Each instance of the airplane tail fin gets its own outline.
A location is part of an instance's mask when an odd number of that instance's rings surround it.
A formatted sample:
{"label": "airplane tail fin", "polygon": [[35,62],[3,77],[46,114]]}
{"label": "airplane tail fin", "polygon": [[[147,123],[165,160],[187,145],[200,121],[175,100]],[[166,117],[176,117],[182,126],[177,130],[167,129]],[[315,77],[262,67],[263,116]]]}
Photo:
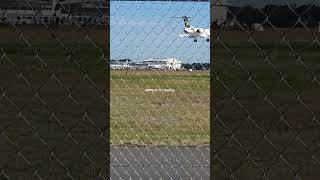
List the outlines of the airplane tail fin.
{"label": "airplane tail fin", "polygon": [[190,28],[191,27],[189,22],[188,17],[184,16],[182,17],[184,21],[185,28]]}

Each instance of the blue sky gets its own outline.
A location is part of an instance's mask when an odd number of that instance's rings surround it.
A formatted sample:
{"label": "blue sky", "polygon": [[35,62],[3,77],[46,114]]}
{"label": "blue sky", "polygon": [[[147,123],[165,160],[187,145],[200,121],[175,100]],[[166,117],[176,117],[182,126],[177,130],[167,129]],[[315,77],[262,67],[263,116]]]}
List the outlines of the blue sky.
{"label": "blue sky", "polygon": [[110,7],[111,7],[110,17],[111,29],[111,59],[116,59],[129,58],[135,61],[138,61],[151,58],[161,58],[174,57],[186,63],[201,62],[210,62],[210,43],[206,42],[205,39],[199,39],[197,43],[194,43],[192,38],[182,38],[178,36],[179,33],[183,33],[183,23],[182,19],[176,18],[169,18],[173,16],[190,16],[190,24],[197,27],[209,28],[210,18],[210,6],[209,2],[173,2],[153,1],[149,2],[143,1],[111,1]]}

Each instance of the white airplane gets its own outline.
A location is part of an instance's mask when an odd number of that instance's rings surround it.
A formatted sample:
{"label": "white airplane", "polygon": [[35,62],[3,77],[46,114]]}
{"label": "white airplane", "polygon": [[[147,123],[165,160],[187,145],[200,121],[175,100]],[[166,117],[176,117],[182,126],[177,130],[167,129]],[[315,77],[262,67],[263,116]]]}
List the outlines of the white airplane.
{"label": "white airplane", "polygon": [[194,38],[194,42],[197,42],[197,38],[206,38],[206,41],[209,42],[210,40],[210,29],[196,28],[190,25],[189,21],[187,16],[183,16],[178,18],[183,18],[184,22],[184,34],[179,34],[180,37]]}

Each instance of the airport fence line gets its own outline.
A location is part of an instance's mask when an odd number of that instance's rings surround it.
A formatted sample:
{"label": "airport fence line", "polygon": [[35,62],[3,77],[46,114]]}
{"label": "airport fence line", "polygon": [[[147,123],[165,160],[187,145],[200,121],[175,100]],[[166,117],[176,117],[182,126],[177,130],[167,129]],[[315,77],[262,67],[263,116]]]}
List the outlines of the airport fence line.
{"label": "airport fence line", "polygon": [[184,21],[183,16],[187,16],[188,23],[195,27],[210,28],[210,1],[197,2],[190,1],[111,1],[110,8],[110,42],[111,58],[110,62],[111,72],[111,119],[110,123],[111,153],[111,179],[209,179],[209,120],[210,70],[210,42],[205,38],[197,38],[197,42],[194,42],[194,38],[180,37],[179,34],[184,34]]}
{"label": "airport fence line", "polygon": [[53,1],[26,0],[22,1],[0,1],[0,8],[0,94],[0,127],[1,131],[0,140],[0,179],[4,180],[17,179],[29,180],[34,179],[44,180],[55,179],[107,179],[109,175],[109,129],[108,125],[109,109],[109,92],[106,86],[109,80],[107,75],[109,58],[107,50],[108,34],[108,4],[94,0],[78,1]]}
{"label": "airport fence line", "polygon": [[[288,0],[283,0],[273,4],[256,0],[236,1],[226,4],[218,0],[212,0],[211,5],[211,15],[211,28],[215,30],[211,41],[212,75],[212,90],[211,107],[213,111],[211,118],[212,137],[211,162],[211,179],[316,179],[319,175],[319,132],[320,128],[319,119],[319,75],[320,66],[318,62],[319,55],[319,15],[320,3],[316,1],[301,2],[294,4]],[[219,22],[217,18],[221,12],[227,12],[229,21]]]}

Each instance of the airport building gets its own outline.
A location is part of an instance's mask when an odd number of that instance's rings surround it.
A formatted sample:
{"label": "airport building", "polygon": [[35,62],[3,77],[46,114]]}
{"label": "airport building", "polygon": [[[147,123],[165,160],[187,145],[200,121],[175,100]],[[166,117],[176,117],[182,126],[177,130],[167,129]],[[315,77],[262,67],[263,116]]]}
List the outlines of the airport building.
{"label": "airport building", "polygon": [[110,68],[114,70],[121,69],[126,69],[130,68],[131,60],[129,59],[122,59],[120,60],[110,60]]}
{"label": "airport building", "polygon": [[167,59],[162,59],[158,60],[152,59],[145,60],[141,63],[144,64],[146,68],[147,66],[147,69],[151,69],[168,70],[180,70],[182,67],[182,62],[178,60],[175,58],[165,58]]}
{"label": "airport building", "polygon": [[226,0],[222,0],[215,2],[212,8],[211,13],[212,20],[217,22],[217,25],[220,25],[226,22],[227,20],[228,11],[227,8],[228,4]]}
{"label": "airport building", "polygon": [[119,69],[143,69],[147,70],[147,69],[166,70],[181,70],[182,68],[182,61],[180,61],[175,58],[165,58],[167,59],[162,59],[158,60],[154,59],[149,59],[138,62],[131,62],[131,60],[127,59],[115,60],[111,60],[110,63],[110,68],[114,70]]}
{"label": "airport building", "polygon": [[87,24],[102,25],[106,24],[108,20],[106,12],[107,8],[107,4],[102,0],[60,0],[59,3],[55,0],[42,0],[44,1],[36,0],[23,1],[19,0],[2,0],[0,3],[0,9],[2,10],[0,14],[0,23],[3,24],[50,24],[54,23],[65,24],[81,24],[79,25]]}

